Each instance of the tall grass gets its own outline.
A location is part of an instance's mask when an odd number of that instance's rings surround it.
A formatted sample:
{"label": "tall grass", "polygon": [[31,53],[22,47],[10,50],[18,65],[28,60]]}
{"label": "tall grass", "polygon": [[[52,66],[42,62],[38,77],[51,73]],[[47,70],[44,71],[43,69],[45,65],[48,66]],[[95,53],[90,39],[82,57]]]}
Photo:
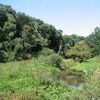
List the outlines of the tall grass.
{"label": "tall grass", "polygon": [[[79,64],[72,67],[70,69],[74,71],[80,72],[87,76],[91,75],[91,73],[92,75],[94,71],[98,68],[100,68],[100,60],[99,62],[97,58],[97,61],[94,57],[93,59],[91,59],[85,62],[79,63]],[[95,59],[95,60],[94,61],[94,59]]]}
{"label": "tall grass", "polygon": [[[10,62],[2,64],[0,64],[0,100],[100,100],[99,96],[100,92],[99,87],[100,86],[99,82],[100,82],[98,79],[94,81],[93,80],[89,80],[86,85],[83,89],[75,89],[71,87],[69,87],[65,81],[58,81],[60,80],[56,78],[56,75],[60,72],[62,72],[57,68],[39,61],[39,59],[33,59],[31,60],[22,61],[16,62]],[[71,70],[79,71],[83,71],[87,69],[89,70],[94,68],[97,67],[99,68],[100,63],[98,61],[98,63],[93,60],[90,60],[90,61],[82,63],[73,67],[70,68],[72,68]],[[100,76],[99,73],[98,76]]]}

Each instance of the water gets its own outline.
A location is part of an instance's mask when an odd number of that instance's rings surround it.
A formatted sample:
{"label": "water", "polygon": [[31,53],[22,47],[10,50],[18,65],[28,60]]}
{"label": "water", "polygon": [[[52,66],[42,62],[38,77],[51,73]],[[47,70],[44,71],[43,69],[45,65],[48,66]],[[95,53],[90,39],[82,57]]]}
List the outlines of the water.
{"label": "water", "polygon": [[59,79],[64,81],[70,86],[75,88],[79,88],[83,87],[85,82],[85,77],[84,79],[83,75],[73,72],[63,72],[59,73],[58,77]]}

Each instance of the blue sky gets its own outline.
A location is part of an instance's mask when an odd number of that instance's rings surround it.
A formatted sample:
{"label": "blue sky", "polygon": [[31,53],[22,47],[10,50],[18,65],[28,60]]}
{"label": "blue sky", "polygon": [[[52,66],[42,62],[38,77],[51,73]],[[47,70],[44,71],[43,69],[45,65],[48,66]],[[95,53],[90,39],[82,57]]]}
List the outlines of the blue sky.
{"label": "blue sky", "polygon": [[63,34],[74,34],[86,36],[90,34],[91,34],[95,27],[100,26],[100,0],[0,0],[0,3],[5,4],[11,5],[13,9],[14,8],[18,13],[20,11],[25,13],[36,18],[38,18],[42,20],[47,23],[54,25],[57,29],[59,29],[63,30]]}

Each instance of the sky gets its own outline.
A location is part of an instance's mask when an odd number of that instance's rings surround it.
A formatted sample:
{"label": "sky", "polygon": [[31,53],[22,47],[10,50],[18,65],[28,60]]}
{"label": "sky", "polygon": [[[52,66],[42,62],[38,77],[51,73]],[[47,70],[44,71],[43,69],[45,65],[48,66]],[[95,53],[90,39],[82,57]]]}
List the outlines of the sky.
{"label": "sky", "polygon": [[75,34],[83,36],[89,36],[87,35],[91,34],[95,27],[100,26],[100,0],[0,0],[1,5],[2,4],[6,4],[11,6],[18,12],[23,12],[30,16],[43,20],[46,23],[51,24],[57,28],[63,30],[63,34],[72,35],[70,34]]}

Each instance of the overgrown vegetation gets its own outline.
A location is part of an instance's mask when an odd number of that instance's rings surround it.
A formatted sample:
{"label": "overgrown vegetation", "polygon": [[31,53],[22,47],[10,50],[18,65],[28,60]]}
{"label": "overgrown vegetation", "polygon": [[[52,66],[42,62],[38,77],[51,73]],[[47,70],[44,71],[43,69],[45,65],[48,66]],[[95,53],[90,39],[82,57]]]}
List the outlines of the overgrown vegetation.
{"label": "overgrown vegetation", "polygon": [[[100,89],[99,91],[100,83],[99,79],[100,77],[100,29],[98,26],[93,33],[85,38],[85,37],[74,35],[62,35],[62,30],[58,30],[53,26],[43,22],[42,20],[31,17],[20,12],[17,12],[9,6],[0,4],[0,100],[100,100]],[[69,80],[74,82],[74,86],[68,83]],[[79,82],[82,77],[82,82]],[[79,78],[77,82],[76,77]]]}
{"label": "overgrown vegetation", "polygon": [[[53,100],[62,100],[60,99],[67,100],[73,100],[77,99],[82,100],[90,100],[90,98],[94,99],[95,100],[95,98],[98,98],[97,100],[99,100],[99,80],[98,79],[100,75],[98,73],[98,77],[94,82],[94,78],[90,80],[90,79],[88,80],[86,85],[81,89],[74,89],[73,87],[69,87],[67,84],[67,82],[63,80],[59,80],[59,78],[57,78],[58,73],[62,73],[59,69],[44,63],[39,61],[38,59],[31,59],[33,60],[28,60],[16,62],[9,62],[4,64],[0,64],[0,98],[2,98],[4,100]],[[92,64],[88,65],[89,69],[93,63],[91,59],[90,63]],[[86,69],[87,69],[87,67],[83,68]],[[76,66],[76,68],[80,68],[78,67]],[[99,65],[100,65],[100,64],[98,61]],[[82,68],[81,65],[80,67]],[[73,68],[72,69],[73,71]]]}
{"label": "overgrown vegetation", "polygon": [[1,62],[6,60],[7,61],[17,60],[28,59],[32,58],[33,55],[42,50],[43,47],[47,47],[52,49],[56,52],[58,52],[59,48],[59,45],[61,40],[62,34],[61,36],[62,31],[58,30],[53,26],[45,23],[42,21],[38,19],[33,18],[28,16],[23,13],[17,13],[9,6],[5,5],[5,6],[0,4],[0,53],[2,53],[2,58],[0,57],[1,60],[0,61]]}

